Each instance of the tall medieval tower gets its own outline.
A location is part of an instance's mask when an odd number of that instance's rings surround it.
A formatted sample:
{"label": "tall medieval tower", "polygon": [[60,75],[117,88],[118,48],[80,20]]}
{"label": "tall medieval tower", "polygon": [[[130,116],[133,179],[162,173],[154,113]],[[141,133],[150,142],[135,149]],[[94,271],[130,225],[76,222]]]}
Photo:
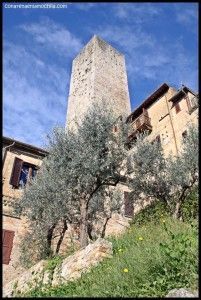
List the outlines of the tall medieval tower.
{"label": "tall medieval tower", "polygon": [[68,102],[66,127],[71,128],[75,126],[75,122],[79,123],[83,116],[92,105],[103,102],[111,105],[117,117],[121,115],[124,117],[128,116],[131,112],[130,100],[129,95],[125,62],[124,55],[120,53],[115,49],[97,36],[95,34],[92,38],[73,61]]}

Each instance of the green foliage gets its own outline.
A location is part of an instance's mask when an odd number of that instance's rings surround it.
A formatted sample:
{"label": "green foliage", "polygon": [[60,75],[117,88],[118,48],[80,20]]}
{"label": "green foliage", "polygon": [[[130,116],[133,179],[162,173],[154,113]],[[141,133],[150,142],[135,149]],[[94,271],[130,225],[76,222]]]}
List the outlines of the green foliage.
{"label": "green foliage", "polygon": [[[38,231],[34,232],[35,226],[32,226],[34,227],[29,229],[29,230],[21,239],[19,249],[20,247],[20,255],[19,260],[21,265],[26,268],[29,268],[35,264],[36,262],[41,260],[47,258],[48,254],[47,255],[48,252],[46,240],[41,232],[42,231]],[[50,253],[49,256],[51,256]]]}
{"label": "green foliage", "polygon": [[171,184],[169,180],[169,175],[167,165],[167,161],[164,156],[163,150],[161,146],[158,142],[150,143],[147,132],[138,134],[133,148],[129,154],[129,168],[132,175],[129,181],[129,186],[133,192],[134,198],[138,200],[141,198],[143,202],[144,197],[155,199],[157,199],[163,202],[167,203],[171,190]]}
{"label": "green foliage", "polygon": [[[169,207],[166,203],[158,201],[155,201],[143,209],[133,217],[132,223],[136,225],[145,225],[150,222],[158,223],[159,220],[163,219],[163,218],[171,215],[171,211]],[[190,223],[198,218],[198,187],[196,186],[189,194],[183,204],[182,203],[181,211],[182,221]]]}
{"label": "green foliage", "polygon": [[198,203],[199,199],[198,194],[198,187],[197,185],[187,197],[185,202],[184,200],[184,202],[181,207],[181,211],[182,219],[186,222],[190,222],[198,218],[199,207]]}
{"label": "green foliage", "polygon": [[[197,234],[192,234],[190,235],[185,232],[174,233],[164,224],[164,228],[166,232],[170,238],[165,242],[160,243],[160,249],[161,253],[164,257],[163,264],[157,267],[154,271],[153,276],[153,280],[150,286],[155,292],[159,292],[166,294],[170,290],[174,288],[179,288],[184,287],[188,288],[193,286],[193,284],[198,278],[198,271]],[[194,249],[194,251],[191,250]]]}
{"label": "green foliage", "polygon": [[60,265],[62,263],[63,257],[58,255],[56,256],[55,256],[52,258],[47,260],[47,264],[45,268],[45,270],[47,270],[51,272],[53,272],[53,270],[54,270],[56,266]]}
{"label": "green foliage", "polygon": [[197,288],[197,254],[198,250],[197,231],[190,225],[173,219],[169,217],[165,217],[164,219],[160,219],[157,224],[151,221],[145,225],[139,225],[133,224],[124,235],[118,238],[112,237],[109,239],[113,244],[114,254],[112,258],[106,259],[96,267],[93,267],[89,273],[83,274],[81,278],[75,281],[56,287],[49,287],[42,289],[36,289],[31,291],[25,296],[30,297],[109,297],[165,297],[169,288],[186,287],[185,284],[191,289]]}
{"label": "green foliage", "polygon": [[161,146],[157,142],[151,143],[146,133],[140,134],[137,137],[134,146],[129,155],[129,171],[132,175],[128,181],[133,194],[133,199],[143,202],[145,198],[149,198],[156,199],[167,204],[172,213],[175,218],[181,218],[181,206],[187,201],[187,197],[197,183],[198,181],[198,127],[189,124],[188,129],[188,133],[183,143],[178,156],[174,156],[171,154],[166,158]]}
{"label": "green foliage", "polygon": [[132,221],[135,225],[145,225],[150,222],[153,222],[157,224],[159,221],[160,220],[167,216],[168,216],[172,213],[169,211],[169,207],[164,203],[159,201],[155,201],[143,209],[135,215]]}

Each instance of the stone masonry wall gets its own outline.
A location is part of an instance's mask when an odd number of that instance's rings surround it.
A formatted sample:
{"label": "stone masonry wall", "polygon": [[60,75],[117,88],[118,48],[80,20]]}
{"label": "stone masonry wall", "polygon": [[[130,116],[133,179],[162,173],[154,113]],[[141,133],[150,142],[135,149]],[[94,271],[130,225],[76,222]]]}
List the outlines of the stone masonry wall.
{"label": "stone masonry wall", "polygon": [[22,189],[13,189],[11,185],[9,184],[15,158],[16,156],[26,162],[39,166],[42,164],[42,159],[34,155],[20,151],[11,148],[11,151],[7,151],[3,167],[3,188],[2,186],[3,192],[3,229],[8,230],[14,231],[15,234],[14,237],[12,250],[9,265],[3,264],[3,285],[5,284],[20,274],[24,269],[20,266],[19,262],[19,258],[20,254],[19,245],[21,238],[26,232],[26,221],[22,218],[16,217],[13,211],[12,205],[13,201],[19,201],[22,194]]}
{"label": "stone masonry wall", "polygon": [[99,38],[94,36],[73,61],[69,95],[68,101],[67,120],[66,126],[70,128],[75,125],[74,121],[80,122],[83,115],[87,112],[88,108],[96,105],[96,103],[101,102],[105,100],[114,110],[117,116],[122,115],[127,116],[131,111],[126,72],[124,56],[108,44]]}

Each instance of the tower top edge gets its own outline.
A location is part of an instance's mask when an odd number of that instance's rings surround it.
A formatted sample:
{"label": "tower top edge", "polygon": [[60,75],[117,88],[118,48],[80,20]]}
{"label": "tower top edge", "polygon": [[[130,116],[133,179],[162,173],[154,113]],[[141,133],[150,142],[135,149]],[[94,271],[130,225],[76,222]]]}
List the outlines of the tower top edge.
{"label": "tower top edge", "polygon": [[109,48],[113,50],[114,52],[120,56],[124,56],[124,54],[123,54],[117,50],[117,49],[112,46],[107,42],[97,35],[95,33],[90,40],[88,42],[81,50],[74,59],[75,60],[83,53],[84,53],[86,48],[90,46],[96,45],[100,48],[102,48],[104,45],[104,48]]}

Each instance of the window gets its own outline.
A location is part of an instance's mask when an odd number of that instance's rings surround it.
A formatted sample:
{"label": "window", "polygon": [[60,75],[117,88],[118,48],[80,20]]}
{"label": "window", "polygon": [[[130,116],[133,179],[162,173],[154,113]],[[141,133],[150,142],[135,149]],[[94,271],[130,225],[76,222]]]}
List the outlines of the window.
{"label": "window", "polygon": [[116,132],[118,131],[118,130],[117,126],[115,125],[113,129],[115,133]]}
{"label": "window", "polygon": [[6,230],[3,229],[3,234],[2,238],[3,242],[3,264],[9,264],[10,260],[11,253],[13,245],[14,233],[15,235],[14,231]]}
{"label": "window", "polygon": [[134,213],[133,201],[132,200],[129,192],[124,192],[124,198],[125,212],[125,216],[129,217],[133,217]]}
{"label": "window", "polygon": [[159,144],[161,144],[160,134],[159,136],[158,134],[152,142],[151,141],[152,144],[156,142]]}
{"label": "window", "polygon": [[187,131],[185,130],[182,134],[183,139],[185,139],[187,136]]}
{"label": "window", "polygon": [[15,188],[24,188],[24,186],[28,183],[30,179],[35,177],[37,172],[37,168],[36,166],[26,162],[16,157],[14,163],[10,181],[10,184]]}
{"label": "window", "polygon": [[181,111],[180,104],[178,103],[175,104],[175,109],[176,113],[179,113]]}

